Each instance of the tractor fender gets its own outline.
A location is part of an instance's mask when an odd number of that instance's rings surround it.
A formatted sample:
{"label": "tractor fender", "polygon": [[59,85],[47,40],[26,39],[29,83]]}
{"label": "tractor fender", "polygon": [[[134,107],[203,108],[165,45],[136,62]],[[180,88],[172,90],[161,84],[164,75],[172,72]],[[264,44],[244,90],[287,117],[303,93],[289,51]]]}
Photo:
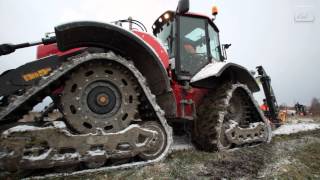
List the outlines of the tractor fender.
{"label": "tractor fender", "polygon": [[79,22],[73,22],[60,25],[55,27],[55,31],[58,49],[61,51],[65,51],[76,48],[83,47],[93,47],[102,48],[107,51],[110,50],[127,59],[133,62],[136,67],[144,76],[152,92],[156,97],[158,103],[162,109],[166,112],[166,116],[175,116],[176,110],[176,105],[174,96],[170,84],[167,72],[160,58],[153,48],[147,44],[144,40],[137,35],[121,27],[106,23],[86,21]]}
{"label": "tractor fender", "polygon": [[207,65],[203,68],[196,74],[192,77],[191,82],[191,86],[210,88],[214,88],[226,80],[232,79],[243,84],[246,84],[252,92],[256,92],[260,90],[259,86],[256,81],[254,77],[252,76],[248,70],[240,65],[234,63],[220,62],[215,62]]}

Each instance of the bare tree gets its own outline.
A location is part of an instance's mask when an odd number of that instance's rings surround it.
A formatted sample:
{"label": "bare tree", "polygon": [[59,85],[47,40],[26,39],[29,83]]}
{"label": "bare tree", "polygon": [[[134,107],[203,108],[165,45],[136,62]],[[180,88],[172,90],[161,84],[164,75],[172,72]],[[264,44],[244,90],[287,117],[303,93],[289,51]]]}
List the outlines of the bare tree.
{"label": "bare tree", "polygon": [[313,98],[311,102],[310,110],[310,114],[311,113],[314,115],[320,115],[320,104],[319,99],[315,98]]}
{"label": "bare tree", "polygon": [[284,110],[288,108],[287,104],[283,103],[279,106],[279,107],[280,110]]}

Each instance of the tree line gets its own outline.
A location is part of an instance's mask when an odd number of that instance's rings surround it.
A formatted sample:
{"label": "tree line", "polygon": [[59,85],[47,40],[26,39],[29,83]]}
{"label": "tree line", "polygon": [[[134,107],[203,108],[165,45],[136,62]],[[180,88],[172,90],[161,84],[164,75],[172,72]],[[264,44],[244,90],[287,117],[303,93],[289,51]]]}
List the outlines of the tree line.
{"label": "tree line", "polygon": [[313,98],[311,102],[311,103],[310,107],[309,112],[313,114],[311,115],[320,115],[320,100],[317,98]]}

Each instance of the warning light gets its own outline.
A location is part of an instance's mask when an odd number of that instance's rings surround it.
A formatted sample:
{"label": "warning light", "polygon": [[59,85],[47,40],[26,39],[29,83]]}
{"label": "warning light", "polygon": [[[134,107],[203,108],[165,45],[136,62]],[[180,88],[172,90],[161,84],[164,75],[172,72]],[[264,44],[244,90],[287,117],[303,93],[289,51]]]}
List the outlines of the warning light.
{"label": "warning light", "polygon": [[218,14],[218,10],[217,6],[213,6],[212,9],[212,15],[215,16]]}

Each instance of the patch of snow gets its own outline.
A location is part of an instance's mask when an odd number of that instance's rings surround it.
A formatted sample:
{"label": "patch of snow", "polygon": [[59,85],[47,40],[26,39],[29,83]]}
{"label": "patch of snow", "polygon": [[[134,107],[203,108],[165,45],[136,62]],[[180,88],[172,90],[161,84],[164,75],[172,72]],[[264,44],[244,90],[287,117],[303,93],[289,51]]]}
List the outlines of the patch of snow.
{"label": "patch of snow", "polygon": [[57,128],[62,129],[66,129],[66,124],[62,121],[54,121],[52,122],[54,127]]}
{"label": "patch of snow", "polygon": [[33,155],[29,156],[23,156],[23,158],[21,159],[32,161],[37,161],[46,159],[51,152],[53,150],[51,149],[49,150],[48,151],[44,153],[39,156],[31,156]]}
{"label": "patch of snow", "polygon": [[46,106],[47,106],[54,101],[52,99],[50,96],[45,97],[42,101],[43,102],[38,103],[35,107],[34,105],[32,112],[40,112],[44,110]]}
{"label": "patch of snow", "polygon": [[60,154],[56,154],[50,159],[58,161],[69,159],[73,159],[81,157],[79,156],[81,155],[77,152],[75,153],[70,153]]}
{"label": "patch of snow", "polygon": [[[127,127],[127,128],[117,132],[113,133],[107,133],[102,130],[100,131],[102,132],[97,131],[99,132],[96,133],[92,135],[96,135],[100,133],[101,133],[101,135],[111,135],[124,134],[131,130],[137,128],[138,128],[142,127],[136,124],[133,124]],[[155,131],[147,129],[143,129],[143,130],[148,132],[150,133],[154,133]]]}
{"label": "patch of snow", "polygon": [[314,122],[314,120],[310,118],[292,118],[291,120],[290,118],[290,123],[294,124],[299,123],[306,122],[311,123],[309,122]]}
{"label": "patch of snow", "polygon": [[13,156],[14,155],[14,151],[9,152],[11,153],[7,152],[0,152],[0,159],[5,158],[3,157]]}
{"label": "patch of snow", "polygon": [[44,128],[34,127],[36,126],[22,125],[18,125],[20,126],[16,126],[11,128],[7,130],[2,133],[3,136],[6,137],[10,134],[16,132],[24,132],[29,131],[40,130]]}
{"label": "patch of snow", "polygon": [[196,75],[192,77],[191,82],[191,83],[207,78],[211,76],[213,76],[219,73],[219,71],[228,63],[224,62],[214,62],[216,63],[211,63],[207,65],[199,71]]}
{"label": "patch of snow", "polygon": [[105,154],[107,152],[104,150],[96,149],[98,150],[90,151],[86,152],[89,154],[87,155],[94,156],[100,156]]}
{"label": "patch of snow", "polygon": [[8,153],[2,152],[0,152],[0,159],[6,156],[7,154]]}
{"label": "patch of snow", "polygon": [[281,135],[285,134],[286,135],[294,133],[296,133],[300,132],[313,130],[320,129],[320,124],[314,123],[308,123],[302,122],[304,123],[290,124],[286,124],[281,126],[277,129],[274,132],[273,130],[273,135]]}
{"label": "patch of snow", "polygon": [[228,121],[230,122],[228,130],[231,130],[237,127],[238,125],[238,123],[236,121],[232,120]]}
{"label": "patch of snow", "polygon": [[264,123],[260,122],[256,122],[254,123],[250,123],[249,127],[250,125],[250,128],[255,128],[260,125],[262,125],[263,127]]}

